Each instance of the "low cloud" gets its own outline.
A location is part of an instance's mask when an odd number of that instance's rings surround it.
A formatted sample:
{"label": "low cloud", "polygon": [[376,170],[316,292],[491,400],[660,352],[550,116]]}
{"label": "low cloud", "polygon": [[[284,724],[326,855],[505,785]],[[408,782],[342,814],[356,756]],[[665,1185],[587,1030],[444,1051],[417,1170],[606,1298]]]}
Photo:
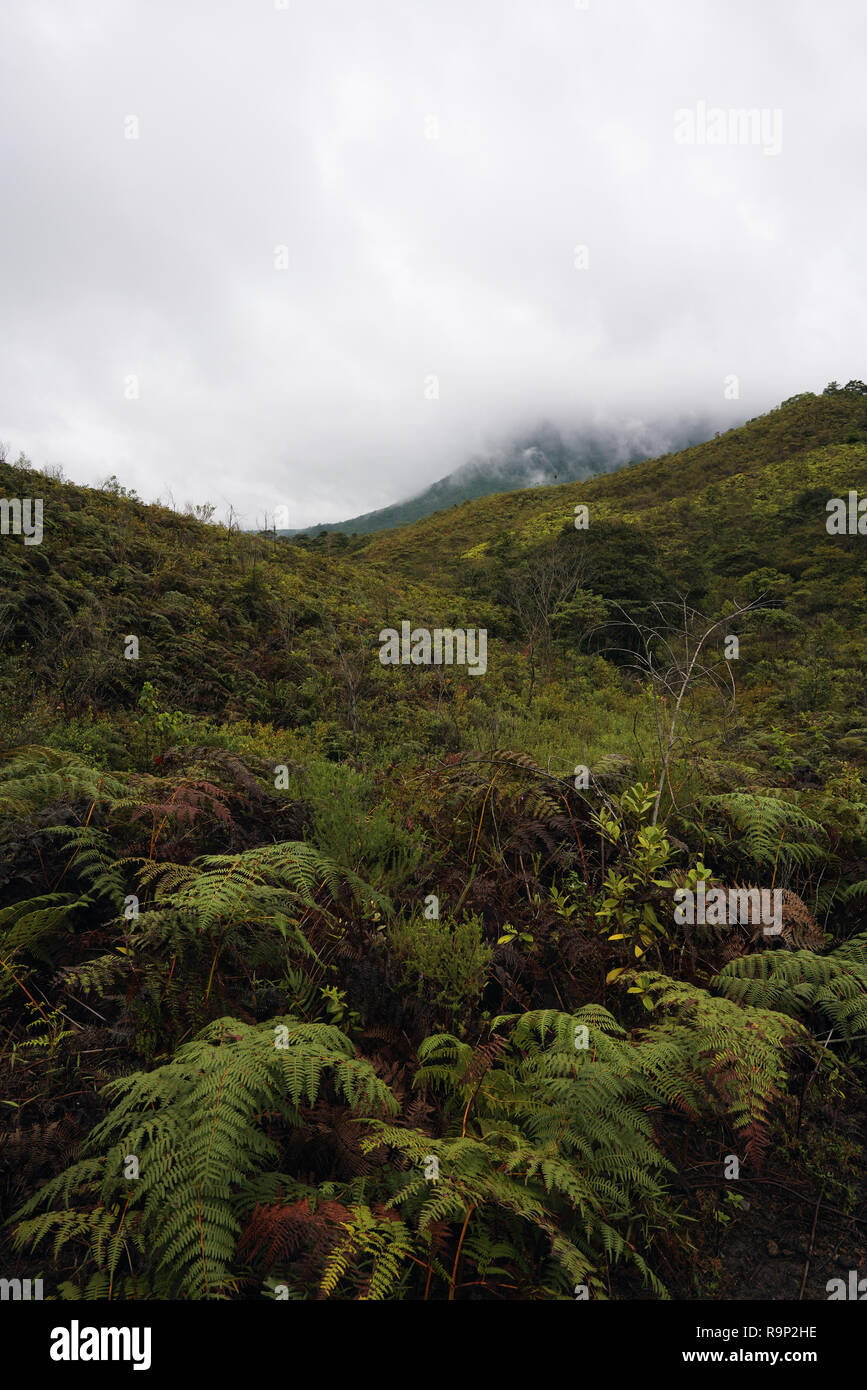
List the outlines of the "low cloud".
{"label": "low cloud", "polygon": [[[250,522],[284,505],[298,527],[370,510],[414,493],[468,460],[528,439],[541,419],[569,438],[593,429],[653,440],[686,414],[725,429],[799,391],[862,375],[865,284],[862,187],[864,10],[846,0],[770,0],[759,8],[745,0],[592,0],[587,10],[561,0],[416,6],[381,0],[371,9],[336,0],[286,8],[237,0],[6,0],[0,22],[0,81],[10,118],[0,133],[5,205],[0,234],[0,436],[39,464],[62,462],[73,479],[95,483],[112,471],[143,495],[231,504]],[[677,113],[718,110],[781,113],[764,145],[744,138],[690,143],[676,136]]]}

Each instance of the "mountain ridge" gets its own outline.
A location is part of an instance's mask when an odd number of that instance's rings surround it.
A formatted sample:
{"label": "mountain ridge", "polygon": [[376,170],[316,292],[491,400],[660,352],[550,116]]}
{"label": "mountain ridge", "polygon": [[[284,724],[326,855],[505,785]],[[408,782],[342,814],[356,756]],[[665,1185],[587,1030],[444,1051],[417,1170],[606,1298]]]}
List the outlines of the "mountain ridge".
{"label": "mountain ridge", "polygon": [[579,481],[580,493],[572,481],[473,499],[395,530],[369,537],[362,551],[370,562],[386,564],[418,579],[434,553],[441,571],[455,572],[471,551],[477,555],[507,530],[526,543],[541,539],[557,518],[564,524],[576,502],[593,504],[597,518],[613,517],[626,522],[641,516],[666,532],[673,524],[666,511],[689,507],[708,489],[720,488],[737,476],[772,475],[775,467],[834,445],[840,450],[867,441],[867,396],[854,384],[818,394],[801,392],[773,409],[704,442]]}
{"label": "mountain ridge", "polygon": [[715,426],[705,417],[662,424],[638,424],[623,427],[593,428],[565,435],[553,425],[542,425],[517,437],[501,449],[486,455],[477,455],[408,498],[339,522],[321,523],[301,528],[276,528],[276,535],[287,537],[316,535],[327,532],[355,535],[367,535],[407,525],[439,511],[497,493],[579,480],[618,470],[630,461],[641,461],[657,456],[661,451],[673,452],[708,438]]}

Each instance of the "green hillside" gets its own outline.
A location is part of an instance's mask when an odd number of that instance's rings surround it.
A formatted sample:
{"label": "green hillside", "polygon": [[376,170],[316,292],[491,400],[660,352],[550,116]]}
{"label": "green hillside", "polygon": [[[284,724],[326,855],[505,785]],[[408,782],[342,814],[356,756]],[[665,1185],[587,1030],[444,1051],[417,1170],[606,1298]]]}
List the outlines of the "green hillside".
{"label": "green hillside", "polygon": [[[572,515],[577,502],[591,506],[594,519],[629,521],[673,549],[680,545],[697,553],[712,532],[720,548],[752,545],[755,556],[762,557],[765,545],[784,544],[790,524],[803,526],[812,501],[805,494],[815,488],[827,493],[863,482],[863,450],[867,442],[867,394],[843,389],[832,394],[796,396],[774,411],[702,444],[583,482],[519,491],[466,503],[402,529],[370,539],[364,555],[410,574],[428,574],[433,566],[451,575],[461,571],[464,558],[482,555],[506,533],[526,544],[557,528]],[[824,499],[811,515],[824,515]],[[780,525],[765,529],[770,518],[779,518]]]}
{"label": "green hillside", "polygon": [[[337,523],[325,523],[296,530],[277,531],[281,536],[314,535],[322,531],[352,535],[366,535],[401,527],[463,502],[526,487],[582,479],[619,467],[626,449],[634,460],[650,457],[641,428],[624,435],[612,430],[586,430],[568,442],[552,426],[541,426],[524,436],[518,437],[493,457],[482,456],[471,460],[408,499]],[[705,438],[713,431],[705,420],[694,420],[688,425],[676,421],[665,429],[668,441],[684,448],[696,437]]]}
{"label": "green hillside", "polygon": [[[798,1298],[806,1249],[805,1300],[824,1299],[842,1258],[856,1269],[867,1207],[862,1153],[867,1131],[867,826],[866,535],[828,533],[828,499],[867,496],[867,386],[806,393],[710,442],[588,481],[486,496],[375,537],[265,538],[146,506],[116,483],[94,491],[0,462],[0,909],[0,1201],[9,1239],[5,1277],[43,1276],[52,1298],[500,1300]],[[14,525],[13,500],[42,500],[42,536],[32,545]],[[433,660],[439,650],[461,656],[456,629],[479,662]],[[757,1275],[756,1249],[778,1250]]]}

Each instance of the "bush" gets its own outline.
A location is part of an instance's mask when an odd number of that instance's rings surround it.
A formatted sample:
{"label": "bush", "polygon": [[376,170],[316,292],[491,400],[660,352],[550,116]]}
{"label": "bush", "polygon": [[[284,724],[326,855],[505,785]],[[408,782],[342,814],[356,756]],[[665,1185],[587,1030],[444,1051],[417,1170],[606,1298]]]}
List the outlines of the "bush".
{"label": "bush", "polygon": [[484,940],[484,922],[478,914],[465,914],[459,919],[423,920],[397,921],[389,929],[389,947],[399,966],[403,985],[415,988],[418,993],[456,1017],[477,1001],[486,983],[493,950]]}

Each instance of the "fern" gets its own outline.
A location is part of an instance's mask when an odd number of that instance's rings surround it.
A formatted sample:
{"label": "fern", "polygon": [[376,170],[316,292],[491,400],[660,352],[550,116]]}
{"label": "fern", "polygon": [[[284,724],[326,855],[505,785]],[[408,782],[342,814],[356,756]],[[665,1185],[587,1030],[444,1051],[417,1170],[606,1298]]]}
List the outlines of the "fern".
{"label": "fern", "polygon": [[52,748],[29,746],[0,755],[0,815],[25,817],[50,804],[85,798],[95,803],[108,802],[126,793],[125,784],[113,775],[90,767],[75,754]]}
{"label": "fern", "polygon": [[865,931],[827,955],[819,956],[810,951],[783,953],[772,951],[743,957],[726,965],[711,984],[729,999],[808,1019],[815,1012],[849,1041],[867,1035],[867,935]]}
{"label": "fern", "polygon": [[74,870],[76,876],[87,883],[91,896],[105,898],[119,913],[123,905],[127,890],[119,862],[115,858],[109,833],[89,823],[82,826],[48,826],[43,833],[57,838],[66,850],[72,850],[71,856],[64,873]]}
{"label": "fern", "polygon": [[240,854],[203,856],[188,866],[145,861],[141,871],[142,887],[155,887],[156,901],[193,914],[200,929],[206,932],[263,908],[272,912],[279,904],[298,903],[311,907],[317,904],[316,894],[326,889],[334,901],[340,896],[342,880],[348,882],[356,896],[373,903],[383,911],[390,907],[388,900],[355,875],[304,842],[284,842],[250,850]]}
{"label": "fern", "polygon": [[[90,1134],[86,1148],[101,1151],[101,1157],[87,1157],[51,1181],[16,1213],[15,1247],[32,1247],[53,1235],[55,1257],[66,1243],[86,1237],[96,1273],[108,1273],[110,1294],[125,1241],[136,1251],[154,1288],[162,1297],[221,1298],[237,1287],[231,1269],[241,1227],[237,1201],[247,1179],[278,1158],[279,1146],[262,1119],[272,1113],[295,1128],[302,1123],[301,1106],[315,1101],[326,1074],[345,1103],[393,1113],[397,1107],[388,1089],[337,1028],[320,1024],[302,1024],[288,1017],[252,1027],[229,1017],[214,1021],[180,1049],[169,1064],[114,1081],[104,1090],[115,1106]],[[91,1203],[83,1209],[54,1210],[58,1198],[67,1203],[73,1193]],[[124,1164],[129,1155],[138,1158],[139,1179],[125,1179]],[[35,1209],[49,1205],[49,1210],[33,1216]]]}
{"label": "fern", "polygon": [[718,998],[701,989],[653,972],[630,973],[621,979],[635,979],[653,1008],[662,1010],[666,1016],[643,1036],[637,1064],[669,1104],[696,1118],[715,1115],[727,1119],[746,1156],[760,1166],[769,1142],[774,1109],[786,1091],[790,1055],[797,1046],[811,1051],[814,1040],[800,1024],[765,1007],[739,1005],[726,998]]}
{"label": "fern", "polygon": [[[655,1143],[647,1106],[662,1099],[636,1068],[634,1046],[604,1007],[588,1006],[571,1015],[547,1010],[520,1016],[507,1039],[499,1037],[478,1050],[449,1034],[437,1035],[421,1044],[415,1085],[446,1089],[448,1132],[439,1139],[381,1122],[372,1122],[373,1135],[364,1146],[384,1143],[402,1154],[411,1170],[391,1202],[410,1207],[420,1234],[442,1221],[466,1227],[465,1260],[486,1249],[483,1235],[498,1218],[512,1234],[512,1251],[541,1238],[553,1265],[541,1293],[561,1297],[579,1281],[602,1293],[601,1260],[628,1259],[656,1293],[664,1296],[664,1288],[629,1237],[631,1226],[648,1220],[665,1205],[661,1178],[670,1165]],[[432,1155],[439,1163],[439,1180],[430,1183],[424,1175],[424,1164]],[[576,1038],[584,1028],[592,1041],[588,1048],[576,1048]],[[456,1272],[450,1276],[450,1297],[454,1296]]]}
{"label": "fern", "polygon": [[26,952],[50,963],[50,957],[39,943],[67,918],[72,911],[86,904],[88,899],[76,899],[72,894],[48,893],[0,909],[0,998],[4,997],[15,985],[15,972],[19,953]]}
{"label": "fern", "polygon": [[360,1205],[353,1208],[349,1219],[343,1223],[346,1234],[330,1251],[321,1283],[321,1292],[327,1297],[334,1293],[352,1265],[354,1272],[358,1265],[369,1265],[360,1298],[378,1301],[400,1297],[400,1288],[407,1260],[413,1250],[413,1239],[410,1230],[393,1212],[378,1217],[368,1206]]}
{"label": "fern", "polygon": [[780,794],[762,794],[742,791],[707,797],[700,803],[713,811],[719,811],[739,838],[739,849],[756,864],[769,869],[777,865],[803,868],[821,861],[827,854],[827,833],[822,825]]}
{"label": "fern", "polygon": [[287,950],[294,946],[305,958],[320,960],[302,925],[315,907],[316,915],[335,925],[335,917],[322,900],[326,894],[336,900],[347,883],[366,911],[376,906],[383,914],[390,911],[390,902],[366,883],[303,842],[282,842],[238,854],[204,856],[187,865],[137,859],[118,860],[119,867],[138,866],[141,910],[130,924],[129,940],[138,964],[143,953],[151,953],[144,969],[152,987],[165,959],[176,956],[187,965],[186,978],[201,968],[209,972],[205,998],[209,998],[219,957],[229,951],[245,973],[259,964],[288,966]]}

